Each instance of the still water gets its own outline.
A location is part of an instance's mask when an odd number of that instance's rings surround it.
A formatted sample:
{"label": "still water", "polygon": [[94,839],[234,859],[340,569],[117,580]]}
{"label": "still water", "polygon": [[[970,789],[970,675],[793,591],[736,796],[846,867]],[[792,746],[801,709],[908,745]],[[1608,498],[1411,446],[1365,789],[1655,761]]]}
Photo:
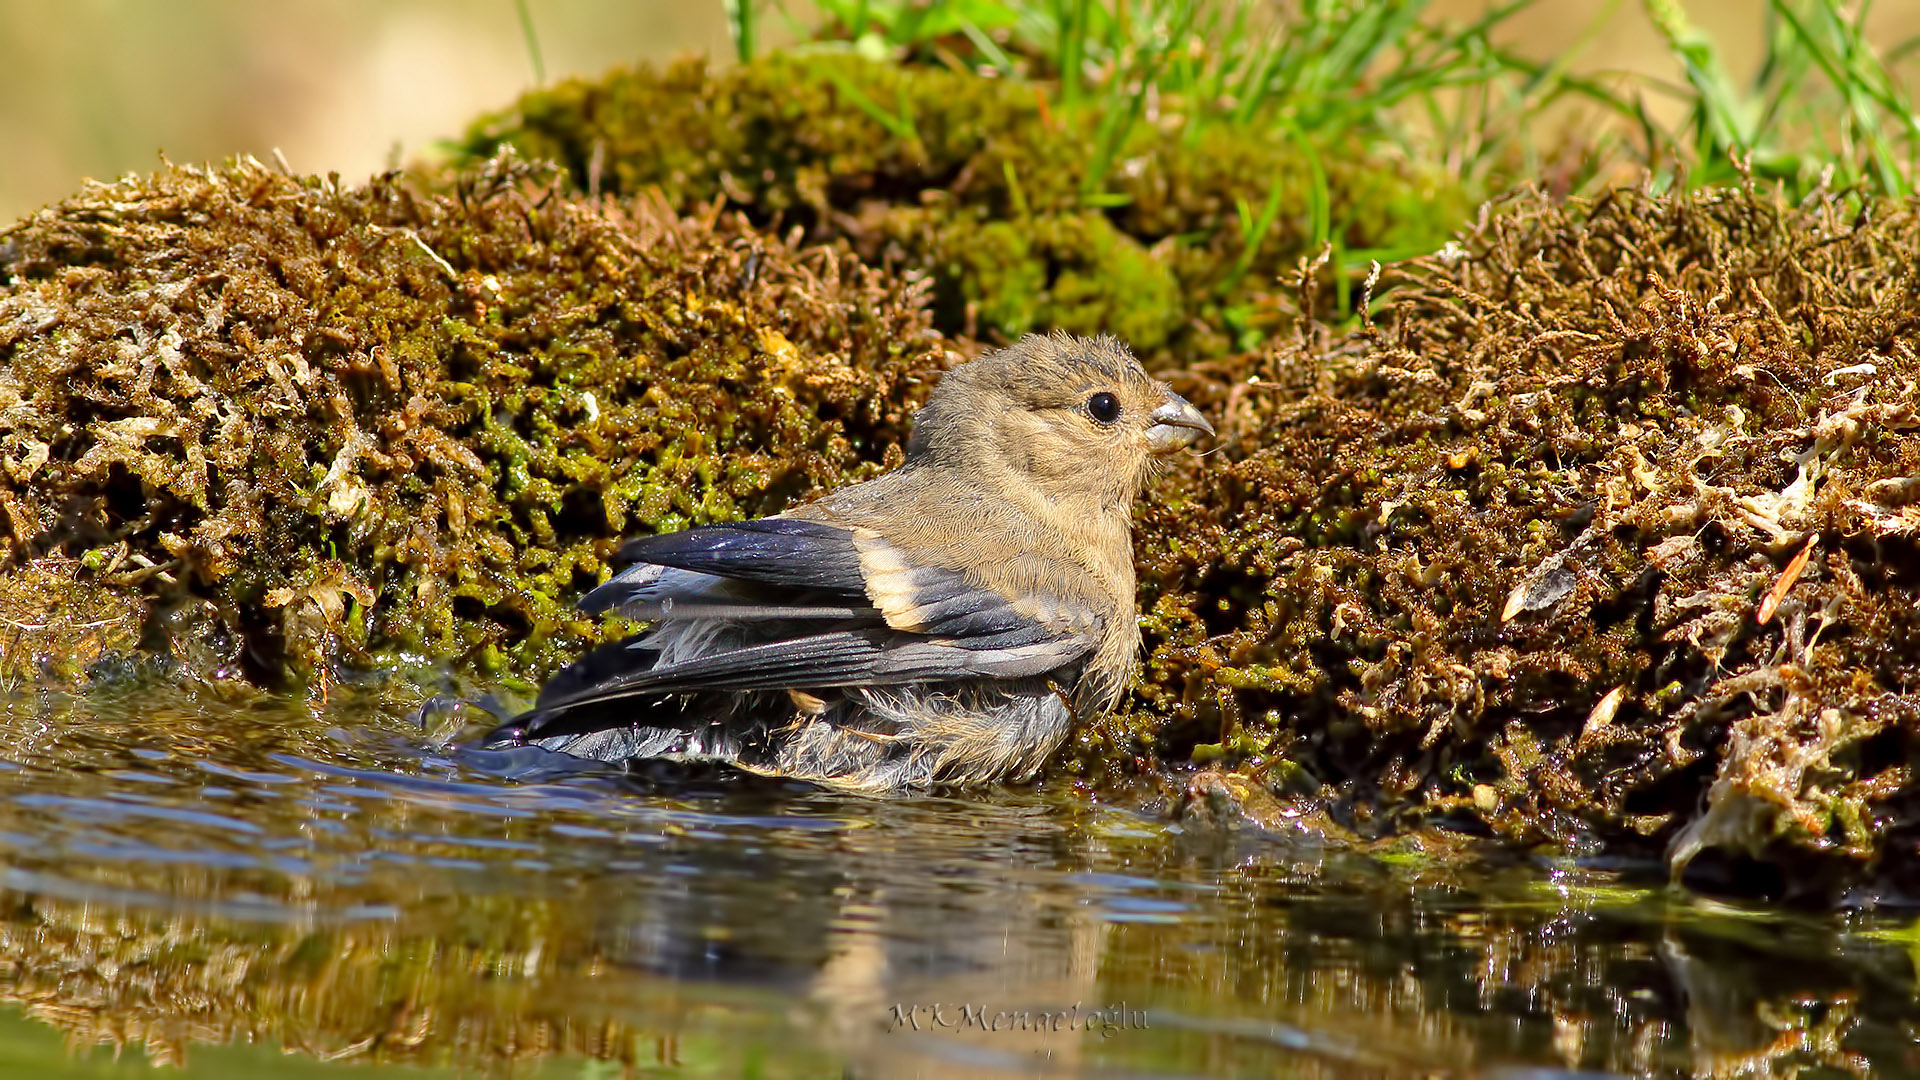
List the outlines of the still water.
{"label": "still water", "polygon": [[326,706],[127,686],[76,699],[22,694],[0,703],[0,1077],[148,1076],[157,1062],[188,1078],[757,1076],[1452,1077],[1920,1075],[1919,934],[1910,915],[1826,916],[1727,906],[1664,889],[1646,867],[1584,866],[1544,858],[1436,859],[1414,845],[1363,854],[1298,834],[1220,830],[1093,802],[1060,786],[1003,790],[972,798],[856,799],[784,785],[706,781],[667,790],[611,772],[557,768],[547,755],[470,753],[443,745],[464,710],[418,719],[338,695]]}

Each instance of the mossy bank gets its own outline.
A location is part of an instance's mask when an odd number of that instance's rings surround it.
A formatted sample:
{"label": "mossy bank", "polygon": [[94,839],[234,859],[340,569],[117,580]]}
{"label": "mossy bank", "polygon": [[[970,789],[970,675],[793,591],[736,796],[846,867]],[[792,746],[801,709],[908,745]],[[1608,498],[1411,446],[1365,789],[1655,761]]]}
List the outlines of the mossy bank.
{"label": "mossy bank", "polygon": [[[1388,268],[1368,322],[1346,334],[1305,319],[1275,322],[1282,346],[1155,362],[1222,430],[1221,450],[1159,479],[1142,504],[1136,548],[1150,655],[1123,715],[1088,725],[1062,769],[1104,787],[1180,792],[1192,761],[1215,766],[1207,791],[1263,791],[1370,835],[1437,825],[1573,854],[1662,854],[1741,887],[1831,899],[1913,889],[1916,622],[1920,622],[1920,451],[1913,448],[1918,220],[1910,206],[1823,196],[1793,207],[1758,189],[1684,196],[1621,191],[1592,204],[1510,196],[1435,255]],[[550,172],[500,159],[417,185],[288,177],[250,163],[98,185],[0,234],[0,505],[7,534],[5,673],[68,683],[117,655],[170,655],[184,673],[240,685],[321,684],[334,669],[424,660],[530,685],[598,632],[569,608],[623,535],[762,514],[896,463],[912,410],[964,340],[941,334],[935,282],[914,265],[872,268],[842,235],[816,247],[713,209],[688,215],[657,196],[592,194]]]}
{"label": "mossy bank", "polygon": [[1155,750],[1223,759],[1371,834],[1431,821],[1571,853],[1657,853],[1734,888],[1833,897],[1875,878],[1911,889],[1919,811],[1912,773],[1920,730],[1920,443],[1915,442],[1920,282],[1906,257],[1920,242],[1913,206],[1821,196],[1792,207],[1757,189],[1658,197],[1623,189],[1590,204],[1517,194],[1490,206],[1456,244],[1391,272],[1371,323],[1340,339],[1316,331],[1241,367],[1190,375],[1181,389],[1217,415],[1230,450],[1207,467],[1178,474],[1150,501],[1137,544],[1151,650],[1135,719],[1088,729],[1087,768],[1119,769]]}
{"label": "mossy bank", "polygon": [[13,227],[0,240],[0,492],[13,570],[1,595],[17,631],[6,666],[16,677],[51,667],[66,675],[94,654],[137,640],[178,653],[196,675],[279,685],[350,666],[414,656],[537,678],[593,631],[570,607],[623,535],[774,512],[792,499],[872,475],[897,458],[913,407],[944,363],[917,284],[865,270],[841,250],[797,249],[716,218],[681,218],[648,201],[613,203],[557,196],[551,178],[505,162],[464,175],[446,194],[424,196],[389,178],[358,187],[282,175],[254,164],[213,171],[179,169],[88,191]]}

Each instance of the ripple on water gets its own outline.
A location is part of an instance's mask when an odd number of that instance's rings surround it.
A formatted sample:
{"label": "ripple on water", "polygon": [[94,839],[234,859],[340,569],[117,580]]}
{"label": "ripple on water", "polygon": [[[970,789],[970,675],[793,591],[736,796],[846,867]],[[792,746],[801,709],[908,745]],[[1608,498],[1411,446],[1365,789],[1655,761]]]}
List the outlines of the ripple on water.
{"label": "ripple on water", "polygon": [[856,799],[774,783],[706,781],[668,792],[548,755],[423,746],[401,717],[339,701],[317,714],[292,701],[231,705],[165,690],[118,699],[11,702],[0,719],[0,1001],[59,1026],[75,1044],[143,1038],[293,1046],[318,1059],[448,1062],[496,1070],[546,1054],[654,1065],[663,1046],[702,1073],[782,1075],[1023,1072],[1040,1060],[1060,1074],[1345,1076],[1691,1074],[1739,1060],[1781,1072],[1843,1060],[1898,1071],[1915,1032],[1914,931],[1899,916],[1850,922],[1702,904],[1610,868],[1469,866],[1369,858],[1311,838],[1195,833],[1058,788],[994,791],[967,798]]}

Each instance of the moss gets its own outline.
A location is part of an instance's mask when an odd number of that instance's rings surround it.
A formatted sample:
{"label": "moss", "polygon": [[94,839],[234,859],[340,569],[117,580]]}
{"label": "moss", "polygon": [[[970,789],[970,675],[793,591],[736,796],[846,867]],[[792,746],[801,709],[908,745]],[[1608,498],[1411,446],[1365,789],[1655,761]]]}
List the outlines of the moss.
{"label": "moss", "polygon": [[[932,271],[941,290],[940,327],[951,333],[1015,335],[1033,328],[1122,333],[1142,352],[1192,359],[1232,352],[1240,335],[1261,333],[1274,323],[1269,284],[1313,244],[1303,208],[1311,204],[1312,168],[1292,145],[1223,123],[1189,126],[1169,101],[1159,120],[1134,125],[1105,175],[1094,179],[1096,117],[1051,111],[1031,86],[931,68],[875,63],[850,55],[778,55],[720,72],[695,59],[662,70],[642,69],[540,91],[472,127],[462,146],[468,160],[485,160],[503,145],[563,163],[580,188],[629,193],[657,187],[672,205],[687,210],[715,203],[744,210],[775,231],[796,227],[815,240],[847,239],[866,259]],[[1325,156],[1330,217],[1343,250],[1425,251],[1437,247],[1472,203],[1472,195],[1439,175],[1371,156],[1358,144]],[[1245,250],[1242,227],[1273,196],[1286,211],[1252,251]]]}
{"label": "moss", "polygon": [[252,164],[216,171],[179,169],[88,191],[7,231],[0,303],[0,445],[7,457],[0,493],[16,566],[55,558],[82,588],[137,595],[151,629],[188,600],[210,618],[195,630],[236,643],[227,673],[275,683],[409,653],[535,677],[578,648],[592,630],[569,606],[623,535],[774,512],[796,497],[872,475],[896,457],[912,406],[941,364],[920,287],[863,269],[844,252],[768,241],[731,218],[681,219],[654,202],[607,203],[556,194],[549,177],[505,161],[461,176],[456,193],[428,198],[389,177],[361,188],[279,175]]}
{"label": "moss", "polygon": [[943,307],[960,311],[956,321],[969,330],[985,326],[1008,336],[1058,326],[1092,334],[1103,326],[1145,352],[1164,349],[1180,332],[1182,289],[1166,264],[1155,259],[1098,213],[1053,216],[1032,221],[939,223],[927,215],[901,214],[891,223],[896,227],[936,230],[935,234],[907,232],[906,238],[941,254],[940,279],[946,286]]}
{"label": "moss", "polygon": [[1216,759],[1223,732],[1237,729],[1312,769],[1342,812],[1389,830],[1462,815],[1516,843],[1668,853],[1678,873],[1706,851],[1783,866],[1788,889],[1824,898],[1879,874],[1908,883],[1920,810],[1911,781],[1920,725],[1920,571],[1915,394],[1920,277],[1889,254],[1920,245],[1914,207],[1823,197],[1792,207],[1754,190],[1657,197],[1631,190],[1568,205],[1525,192],[1500,201],[1448,252],[1395,267],[1375,324],[1333,341],[1313,329],[1255,362],[1188,373],[1180,387],[1220,420],[1228,451],[1207,467],[1178,472],[1144,510],[1138,544],[1150,650],[1132,721],[1107,725],[1142,740],[1083,743],[1095,753]]}

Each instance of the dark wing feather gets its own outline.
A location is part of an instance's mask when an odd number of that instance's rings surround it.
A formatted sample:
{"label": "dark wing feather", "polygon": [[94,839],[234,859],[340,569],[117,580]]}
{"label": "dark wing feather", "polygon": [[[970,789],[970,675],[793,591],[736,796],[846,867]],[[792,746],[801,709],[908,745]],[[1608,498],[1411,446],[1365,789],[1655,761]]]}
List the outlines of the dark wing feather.
{"label": "dark wing feather", "polygon": [[583,596],[579,606],[590,614],[613,610],[634,619],[721,618],[735,620],[871,618],[877,614],[867,601],[858,553],[850,531],[814,522],[776,518],[701,527],[627,542],[618,555],[633,564]]}
{"label": "dark wing feather", "polygon": [[825,591],[848,597],[865,598],[865,584],[852,532],[823,523],[787,518],[768,518],[750,521],[707,526],[632,540],[623,545],[619,556],[626,560],[786,588]]}
{"label": "dark wing feather", "polygon": [[894,686],[978,678],[1022,678],[1048,674],[1084,660],[1094,650],[1101,618],[1086,606],[1048,597],[1010,598],[975,584],[959,569],[922,564],[876,535],[812,521],[773,518],[693,529],[629,542],[620,553],[637,563],[586,595],[581,607],[670,622],[705,619],[753,623],[751,640],[664,664],[645,638],[595,650],[555,679],[532,710],[500,730],[497,737],[538,738],[570,726],[562,715],[605,702],[699,692]]}
{"label": "dark wing feather", "polygon": [[[909,568],[893,587],[902,600],[891,609],[889,622],[901,629],[910,629],[932,637],[950,638],[963,647],[984,648],[1005,647],[1009,637],[1018,637],[1025,644],[1091,629],[1091,617],[1075,620],[1059,610],[1058,604],[1042,604],[1047,598],[1026,596],[1029,611],[1021,611],[1012,599],[974,584],[960,571],[942,567],[922,566]],[[1037,619],[1030,613],[1041,605],[1051,607],[1061,618]]]}
{"label": "dark wing feather", "polygon": [[[619,554],[635,564],[584,596],[579,606],[592,613],[616,609],[635,619],[852,620],[956,640],[961,646],[998,647],[1005,635],[1023,635],[1023,645],[1060,634],[1092,631],[1090,613],[1055,610],[1059,618],[1042,620],[1018,609],[1011,599],[973,584],[961,570],[913,563],[911,555],[870,533],[858,541],[851,530],[813,521],[773,518],[701,527],[627,542]],[[896,601],[886,618],[868,601],[869,581],[861,560],[860,542],[884,549],[885,558],[877,561],[898,567],[880,587]]]}
{"label": "dark wing feather", "polygon": [[977,648],[881,628],[835,631],[720,650],[675,664],[646,663],[646,650],[634,648],[633,667],[615,673],[604,647],[588,655],[600,665],[599,678],[569,683],[568,692],[542,695],[535,709],[521,715],[494,736],[530,739],[568,732],[559,719],[577,708],[619,700],[703,691],[743,691],[901,685],[983,677],[1018,678],[1045,675],[1082,658],[1088,649],[1075,637],[1035,643],[1008,641],[998,648]]}
{"label": "dark wing feather", "polygon": [[653,693],[675,693],[708,690],[815,689],[867,685],[889,685],[987,676],[1022,677],[1044,674],[1074,660],[1083,650],[1073,639],[1036,643],[1008,643],[1000,648],[970,648],[951,641],[932,640],[882,629],[840,630],[713,651],[688,660],[631,670],[551,702],[542,700],[541,708],[565,708],[609,689]]}

